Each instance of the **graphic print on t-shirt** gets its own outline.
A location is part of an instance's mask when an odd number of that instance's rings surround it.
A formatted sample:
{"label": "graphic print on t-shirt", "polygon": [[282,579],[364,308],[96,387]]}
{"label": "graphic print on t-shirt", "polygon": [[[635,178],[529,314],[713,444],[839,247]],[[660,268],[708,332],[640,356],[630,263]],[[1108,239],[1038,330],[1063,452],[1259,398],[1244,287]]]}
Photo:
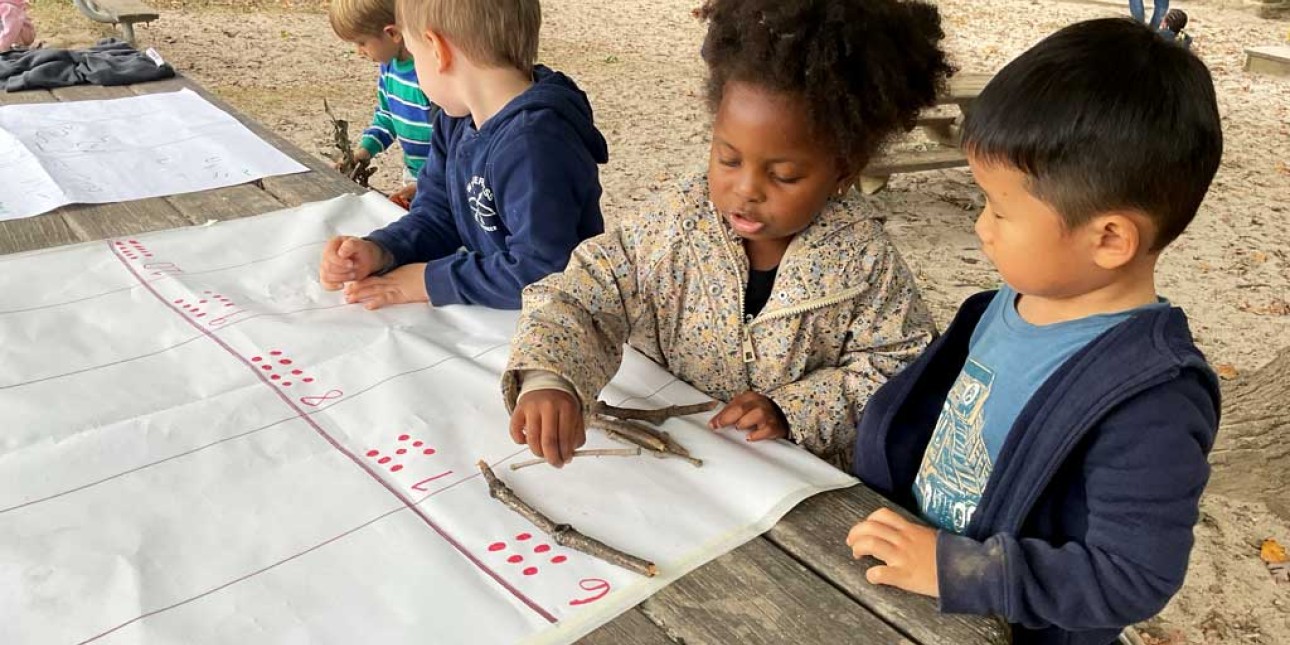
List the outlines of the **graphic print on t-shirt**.
{"label": "graphic print on t-shirt", "polygon": [[985,405],[990,396],[995,376],[990,369],[973,360],[968,360],[947,396],[915,482],[914,493],[925,518],[942,527],[960,534],[965,530],[977,506],[993,467],[993,463],[983,435]]}

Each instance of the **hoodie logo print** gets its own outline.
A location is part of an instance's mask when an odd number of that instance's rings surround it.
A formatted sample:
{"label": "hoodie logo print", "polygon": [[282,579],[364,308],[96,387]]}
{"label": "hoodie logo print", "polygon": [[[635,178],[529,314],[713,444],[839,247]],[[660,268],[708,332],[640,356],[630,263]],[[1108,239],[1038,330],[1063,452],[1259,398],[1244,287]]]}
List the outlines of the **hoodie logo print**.
{"label": "hoodie logo print", "polygon": [[482,230],[492,233],[499,229],[495,207],[493,191],[486,185],[483,177],[473,176],[467,184],[467,201],[470,207],[473,217]]}

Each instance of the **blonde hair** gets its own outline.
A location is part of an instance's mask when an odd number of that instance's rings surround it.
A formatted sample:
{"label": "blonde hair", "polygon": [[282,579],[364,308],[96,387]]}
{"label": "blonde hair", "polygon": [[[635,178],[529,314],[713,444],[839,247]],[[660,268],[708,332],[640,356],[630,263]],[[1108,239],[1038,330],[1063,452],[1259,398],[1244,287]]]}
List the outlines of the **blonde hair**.
{"label": "blonde hair", "polygon": [[498,66],[508,66],[530,73],[536,61],[541,21],[540,0],[397,0],[397,22],[409,37],[422,41],[427,30],[434,31],[447,37],[467,56],[477,63]]}
{"label": "blonde hair", "polygon": [[385,27],[396,25],[395,0],[331,0],[328,9],[328,17],[334,32],[344,40],[351,41],[363,36],[374,36],[380,34]]}

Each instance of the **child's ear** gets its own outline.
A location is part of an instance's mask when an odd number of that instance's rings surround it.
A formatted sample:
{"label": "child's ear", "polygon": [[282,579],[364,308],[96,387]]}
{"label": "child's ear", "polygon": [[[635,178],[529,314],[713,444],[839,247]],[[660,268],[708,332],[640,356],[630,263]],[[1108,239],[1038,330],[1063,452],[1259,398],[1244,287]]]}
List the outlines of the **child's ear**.
{"label": "child's ear", "polygon": [[437,72],[442,73],[446,72],[452,64],[454,52],[448,41],[439,33],[428,29],[424,32],[423,36],[435,61],[435,67]]}
{"label": "child's ear", "polygon": [[396,25],[386,25],[382,31],[386,37],[397,43],[402,41],[402,33]]}
{"label": "child's ear", "polygon": [[849,163],[842,159],[837,160],[837,183],[835,187],[835,194],[840,195],[844,195],[855,184],[858,179],[859,171],[854,168],[854,164]]}
{"label": "child's ear", "polygon": [[1135,213],[1121,212],[1109,212],[1097,216],[1089,223],[1094,263],[1103,269],[1112,270],[1120,268],[1134,260],[1146,244],[1149,233],[1149,225],[1145,217]]}

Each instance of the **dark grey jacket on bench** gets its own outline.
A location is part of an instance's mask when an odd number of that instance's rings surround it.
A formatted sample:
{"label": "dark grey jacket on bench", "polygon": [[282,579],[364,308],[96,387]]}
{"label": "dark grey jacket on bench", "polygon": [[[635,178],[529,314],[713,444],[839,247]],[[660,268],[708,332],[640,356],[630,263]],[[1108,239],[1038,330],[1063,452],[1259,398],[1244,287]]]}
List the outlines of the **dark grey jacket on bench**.
{"label": "dark grey jacket on bench", "polygon": [[146,55],[125,42],[108,38],[85,50],[46,49],[17,50],[0,53],[0,79],[9,92],[36,89],[50,89],[85,84],[106,86],[123,85],[170,78],[175,75],[174,68],[165,63],[159,65]]}

